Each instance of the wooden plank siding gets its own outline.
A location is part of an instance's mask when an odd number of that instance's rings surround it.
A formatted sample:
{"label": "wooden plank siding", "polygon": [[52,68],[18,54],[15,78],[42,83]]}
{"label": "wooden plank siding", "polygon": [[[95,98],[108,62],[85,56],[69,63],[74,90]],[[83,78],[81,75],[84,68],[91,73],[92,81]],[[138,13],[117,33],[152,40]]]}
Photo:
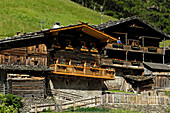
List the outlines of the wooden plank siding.
{"label": "wooden plank siding", "polygon": [[44,97],[45,93],[45,88],[46,90],[45,83],[45,78],[42,78],[36,77],[34,78],[10,78],[8,79],[9,87],[9,93],[14,94],[19,96],[28,97]]}
{"label": "wooden plank siding", "polygon": [[36,65],[35,63],[36,61],[38,65],[45,66],[47,65],[47,48],[45,44],[40,44],[38,45],[31,46],[27,47],[15,48],[9,49],[11,50],[6,50],[0,51],[0,64],[11,64],[28,65]]}
{"label": "wooden plank siding", "polygon": [[154,87],[157,88],[161,88],[170,87],[170,81],[168,77],[169,76],[156,76],[154,80]]}

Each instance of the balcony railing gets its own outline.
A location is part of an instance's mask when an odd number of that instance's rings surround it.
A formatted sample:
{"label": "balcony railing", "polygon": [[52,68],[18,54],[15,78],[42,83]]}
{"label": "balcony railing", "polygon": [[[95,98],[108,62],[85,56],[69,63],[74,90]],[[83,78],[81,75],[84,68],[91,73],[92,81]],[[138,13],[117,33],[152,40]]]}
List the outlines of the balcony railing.
{"label": "balcony railing", "polygon": [[62,64],[53,64],[49,66],[53,69],[54,69],[54,73],[53,71],[54,74],[63,75],[77,76],[86,77],[96,78],[109,79],[115,79],[115,70],[111,70],[99,68],[89,67],[81,66],[77,66]]}
{"label": "balcony railing", "polygon": [[117,46],[110,43],[106,46],[106,48],[118,50],[122,50],[126,51],[124,50],[133,51],[139,52],[152,53],[157,53],[162,54],[163,53],[163,49],[162,48],[154,47],[133,47],[130,45],[121,45],[123,44],[117,45]]}
{"label": "balcony railing", "polygon": [[139,69],[144,69],[143,65],[144,64],[140,62],[136,62],[124,61],[121,60],[120,64],[118,60],[118,62],[116,62],[112,59],[110,58],[106,58],[108,59],[102,59],[102,61],[101,65],[106,66],[111,66],[125,68]]}

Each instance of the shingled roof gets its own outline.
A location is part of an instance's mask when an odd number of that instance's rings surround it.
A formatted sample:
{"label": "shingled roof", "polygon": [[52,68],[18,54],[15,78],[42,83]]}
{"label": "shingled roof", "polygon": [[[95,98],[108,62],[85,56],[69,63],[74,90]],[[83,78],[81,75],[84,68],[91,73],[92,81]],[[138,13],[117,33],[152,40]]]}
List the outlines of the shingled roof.
{"label": "shingled roof", "polygon": [[145,65],[143,66],[152,70],[166,71],[170,71],[170,66],[169,66],[165,64],[156,63],[152,63],[144,62],[143,64]]}
{"label": "shingled roof", "polygon": [[122,24],[130,21],[137,20],[143,23],[148,26],[148,27],[165,36],[165,37],[170,39],[170,35],[169,35],[165,33],[161,30],[152,25],[145,21],[141,19],[137,16],[132,16],[134,17],[122,18],[119,20],[113,21],[109,20],[105,23],[97,25],[92,25],[92,27],[99,30],[103,30],[110,27]]}
{"label": "shingled roof", "polygon": [[54,70],[50,68],[49,68],[46,66],[40,66],[36,65],[32,66],[28,65],[13,65],[1,64],[0,67],[1,70],[14,71],[31,71],[29,72],[33,71],[36,72],[40,72],[44,71],[45,72],[50,72]]}
{"label": "shingled roof", "polygon": [[124,75],[123,77],[136,81],[140,82],[138,81],[144,81],[149,80],[154,78],[151,76],[142,76],[128,75]]}

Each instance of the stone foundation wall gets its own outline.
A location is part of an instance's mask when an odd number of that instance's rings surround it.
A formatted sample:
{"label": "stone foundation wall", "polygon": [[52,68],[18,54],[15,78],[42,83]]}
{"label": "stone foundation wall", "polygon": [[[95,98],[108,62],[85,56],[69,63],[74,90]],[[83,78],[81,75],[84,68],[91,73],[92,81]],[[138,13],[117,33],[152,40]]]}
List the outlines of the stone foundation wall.
{"label": "stone foundation wall", "polygon": [[30,106],[37,104],[51,104],[55,103],[53,98],[51,97],[44,98],[30,97],[26,97],[21,100],[22,106],[19,110],[20,113],[30,113],[30,111],[32,107]]}
{"label": "stone foundation wall", "polygon": [[[54,91],[53,94],[56,94],[58,97],[58,95],[63,96],[65,95],[68,98],[72,98],[70,97],[77,98],[87,98],[97,96],[102,94],[102,89],[105,89],[104,81],[100,79],[86,78],[82,77],[68,76],[63,76],[51,75],[49,78],[49,88],[50,88]],[[60,93],[60,94],[57,93],[61,92]]]}

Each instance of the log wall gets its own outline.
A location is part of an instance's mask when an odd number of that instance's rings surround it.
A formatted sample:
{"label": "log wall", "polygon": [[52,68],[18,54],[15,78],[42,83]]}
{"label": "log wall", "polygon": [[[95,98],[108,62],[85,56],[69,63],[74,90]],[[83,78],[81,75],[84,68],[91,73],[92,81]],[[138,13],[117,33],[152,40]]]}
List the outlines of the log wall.
{"label": "log wall", "polygon": [[9,93],[20,96],[25,97],[44,97],[45,93],[45,79],[43,78],[36,77],[34,78],[12,78],[8,79],[9,89]]}

